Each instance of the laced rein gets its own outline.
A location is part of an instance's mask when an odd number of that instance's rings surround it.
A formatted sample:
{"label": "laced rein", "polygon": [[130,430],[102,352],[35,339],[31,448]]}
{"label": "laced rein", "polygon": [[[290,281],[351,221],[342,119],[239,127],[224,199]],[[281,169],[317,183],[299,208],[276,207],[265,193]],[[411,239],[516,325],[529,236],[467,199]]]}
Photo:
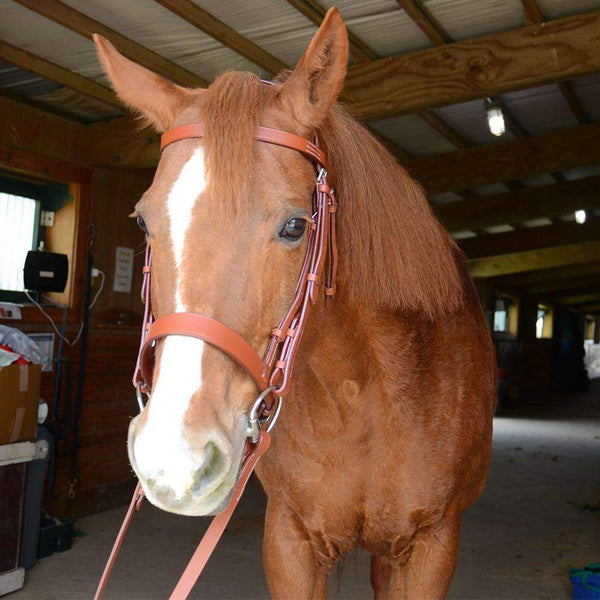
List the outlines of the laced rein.
{"label": "laced rein", "polygon": [[[140,343],[133,380],[140,412],[144,410],[143,394],[150,394],[153,368],[145,367],[157,339],[174,334],[191,335],[208,341],[231,356],[252,375],[261,392],[249,413],[248,436],[246,450],[240,474],[231,499],[226,508],[214,518],[171,596],[170,600],[186,600],[225,529],[259,459],[269,449],[271,431],[281,410],[283,397],[289,392],[294,363],[311,309],[323,294],[327,303],[335,294],[338,259],[336,240],[336,219],[337,203],[334,191],[327,183],[327,173],[325,155],[319,148],[317,137],[313,143],[293,134],[259,126],[255,139],[299,151],[312,161],[315,167],[316,181],[312,199],[313,214],[308,229],[305,255],[290,308],[276,327],[272,329],[264,358],[251,356],[256,354],[238,334],[221,323],[200,315],[177,313],[156,320],[152,312],[151,293],[152,251],[150,245],[146,246],[141,293],[144,312]],[[129,508],[115,542],[96,591],[95,600],[100,600],[135,510],[139,510],[145,494],[138,482]],[[172,129],[162,135],[161,149],[178,140],[204,136],[204,128],[201,123]],[[202,319],[201,323],[186,330],[177,327],[178,317]],[[162,333],[152,334],[161,320],[169,322]],[[207,335],[207,321],[217,329],[213,339]],[[256,357],[262,369],[259,376],[253,366]]]}

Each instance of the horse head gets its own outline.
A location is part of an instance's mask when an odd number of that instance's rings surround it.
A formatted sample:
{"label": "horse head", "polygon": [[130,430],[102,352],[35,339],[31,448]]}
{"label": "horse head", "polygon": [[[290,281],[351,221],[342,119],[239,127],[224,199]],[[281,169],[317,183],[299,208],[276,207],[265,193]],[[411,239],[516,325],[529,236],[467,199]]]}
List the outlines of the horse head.
{"label": "horse head", "polygon": [[[107,40],[95,35],[99,57],[118,96],[160,132],[179,126],[203,122],[206,135],[201,139],[185,139],[164,148],[153,183],[136,205],[134,215],[152,247],[152,307],[155,317],[183,311],[212,317],[239,333],[260,355],[266,350],[270,331],[289,307],[303,262],[315,183],[315,166],[297,151],[255,141],[254,134],[258,125],[272,127],[311,139],[334,105],[345,77],[348,49],[345,27],[337,10],[331,9],[296,68],[273,85],[264,85],[257,76],[246,73],[226,73],[206,89],[187,89],[172,83],[121,56]],[[171,334],[157,342],[151,394],[143,412],[131,421],[128,438],[129,458],[149,500],[162,509],[185,515],[203,515],[218,512],[225,506],[236,482],[246,442],[249,412],[257,396],[256,385],[242,368],[219,350],[200,339]]]}

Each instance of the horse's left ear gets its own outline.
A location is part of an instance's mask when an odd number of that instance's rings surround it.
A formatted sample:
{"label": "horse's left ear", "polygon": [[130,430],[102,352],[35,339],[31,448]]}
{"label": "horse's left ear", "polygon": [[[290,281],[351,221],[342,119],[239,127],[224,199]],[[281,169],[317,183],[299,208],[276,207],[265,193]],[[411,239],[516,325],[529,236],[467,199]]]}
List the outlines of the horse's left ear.
{"label": "horse's left ear", "polygon": [[348,58],[348,41],[346,28],[338,9],[334,7],[329,9],[320,27],[302,58],[282,86],[280,97],[288,114],[292,114],[304,126],[311,132],[320,125],[336,100],[344,82]]}

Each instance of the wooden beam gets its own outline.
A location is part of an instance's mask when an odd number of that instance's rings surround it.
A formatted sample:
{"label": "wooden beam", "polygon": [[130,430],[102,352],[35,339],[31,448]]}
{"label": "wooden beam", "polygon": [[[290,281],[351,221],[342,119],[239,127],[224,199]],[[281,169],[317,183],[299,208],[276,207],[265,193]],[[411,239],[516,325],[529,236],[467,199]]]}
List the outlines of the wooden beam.
{"label": "wooden beam", "polygon": [[600,312],[600,303],[591,303],[593,304],[582,305],[570,307],[574,309],[572,310],[577,310],[578,312],[591,313],[596,313]]}
{"label": "wooden beam", "polygon": [[437,218],[451,231],[481,229],[497,225],[565,214],[580,209],[600,209],[600,176],[531,188],[522,188],[515,191],[488,196],[468,198],[461,202],[432,206]]}
{"label": "wooden beam", "polygon": [[[21,168],[35,171],[38,164],[28,164],[28,156],[33,154],[52,159],[66,171],[71,167],[75,169],[75,165],[86,168],[90,163],[90,155],[93,144],[93,135],[90,127],[49,113],[12,99],[0,97],[0,144],[2,144],[2,157],[0,161]],[[48,176],[54,176],[58,179],[69,181],[69,179],[58,176],[56,171]],[[44,173],[45,166],[37,172]]]}
{"label": "wooden beam", "polygon": [[[420,27],[434,45],[439,46],[453,42],[452,38],[442,27],[422,3],[421,0],[396,0],[400,6],[416,24]],[[456,130],[449,125],[438,115],[432,111],[420,111],[416,114],[434,129],[439,134],[459,149],[470,147],[473,145],[467,140]]]}
{"label": "wooden beam", "polygon": [[535,291],[549,291],[555,289],[559,289],[555,286],[561,286],[565,281],[567,286],[573,280],[585,280],[589,282],[591,277],[600,274],[600,262],[596,258],[595,262],[573,265],[568,270],[562,267],[542,269],[533,271],[508,275],[496,278],[496,283],[499,287],[522,288],[530,288]]}
{"label": "wooden beam", "polygon": [[521,138],[497,143],[492,145],[465,149],[455,152],[413,159],[405,165],[413,177],[420,181],[429,193],[434,193],[484,185],[501,181],[509,181],[531,176],[600,162],[600,124],[591,124],[542,134],[526,138]]}
{"label": "wooden beam", "polygon": [[525,20],[526,24],[537,24],[543,22],[543,16],[537,0],[521,0],[523,5]]}
{"label": "wooden beam", "polygon": [[287,68],[286,64],[257,45],[230,27],[190,0],[155,0],[163,6],[219,42],[270,73],[275,74]]}
{"label": "wooden beam", "polygon": [[[588,121],[580,105],[566,81],[562,81],[558,83],[559,90],[580,124],[586,124]],[[525,18],[526,24],[539,24],[544,22],[544,16],[537,0],[521,0],[524,8]]]}
{"label": "wooden beam", "polygon": [[574,279],[558,282],[553,285],[547,284],[544,286],[540,286],[529,288],[522,288],[523,292],[529,295],[539,295],[545,298],[564,297],[562,296],[578,294],[592,290],[600,292],[600,283],[591,281],[588,279],[574,278]]}
{"label": "wooden beam", "polygon": [[580,104],[576,98],[568,82],[564,81],[557,84],[563,96],[577,120],[581,125],[588,123],[589,121]]}
{"label": "wooden beam", "polygon": [[[326,13],[326,9],[321,6],[316,0],[288,0],[289,3],[311,21],[319,27]],[[353,59],[358,63],[368,61],[379,58],[377,54],[365,43],[352,32],[348,29],[348,36],[350,53]]]}
{"label": "wooden beam", "polygon": [[591,291],[588,293],[572,295],[568,296],[564,295],[553,298],[558,304],[565,305],[571,305],[571,306],[584,304],[588,304],[591,302],[600,301],[600,292],[597,288],[596,291]]}
{"label": "wooden beam", "polygon": [[123,110],[123,105],[118,99],[112,90],[91,79],[86,78],[42,58],[0,40],[0,60],[7,62],[19,68],[77,91],[87,96]]}
{"label": "wooden beam", "polygon": [[600,219],[580,225],[576,223],[565,223],[561,225],[552,225],[495,234],[479,238],[470,238],[459,241],[459,245],[469,258],[473,259],[517,253],[563,245],[580,243],[600,239]]}
{"label": "wooden beam", "polygon": [[472,277],[491,277],[541,269],[569,266],[596,261],[600,255],[600,241],[593,241],[580,244],[574,244],[525,252],[472,260],[468,266]]}
{"label": "wooden beam", "polygon": [[409,54],[382,59],[370,63],[353,65],[349,69],[343,94],[349,101],[350,109],[362,119],[371,120],[500,94],[516,90],[559,81],[600,70],[600,53],[598,49],[598,31],[600,27],[600,12],[593,12],[537,25],[531,25],[515,30],[429,49]]}
{"label": "wooden beam", "polygon": [[86,15],[57,0],[15,0],[16,2],[72,31],[90,39],[93,33],[98,33],[109,39],[120,51],[132,60],[152,70],[169,79],[190,87],[199,87],[208,85],[206,80],[171,61],[150,50]]}
{"label": "wooden beam", "polygon": [[160,158],[160,138],[155,132],[148,129],[140,130],[140,122],[128,115],[122,118],[90,125],[90,129],[94,132],[95,142],[92,151],[92,165],[97,166],[140,167],[147,168],[156,167]]}
{"label": "wooden beam", "polygon": [[420,0],[397,0],[397,2],[411,18],[422,30],[432,43],[439,46],[453,41],[451,37],[423,4]]}

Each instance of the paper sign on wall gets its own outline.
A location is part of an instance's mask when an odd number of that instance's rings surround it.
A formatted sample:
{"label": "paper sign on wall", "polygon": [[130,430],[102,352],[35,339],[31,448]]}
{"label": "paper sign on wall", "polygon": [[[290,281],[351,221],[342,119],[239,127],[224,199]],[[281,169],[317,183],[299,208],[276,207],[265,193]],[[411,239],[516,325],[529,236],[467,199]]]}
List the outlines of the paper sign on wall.
{"label": "paper sign on wall", "polygon": [[117,292],[123,292],[130,293],[132,284],[133,261],[134,257],[134,250],[131,248],[116,246],[116,257],[113,290]]}

